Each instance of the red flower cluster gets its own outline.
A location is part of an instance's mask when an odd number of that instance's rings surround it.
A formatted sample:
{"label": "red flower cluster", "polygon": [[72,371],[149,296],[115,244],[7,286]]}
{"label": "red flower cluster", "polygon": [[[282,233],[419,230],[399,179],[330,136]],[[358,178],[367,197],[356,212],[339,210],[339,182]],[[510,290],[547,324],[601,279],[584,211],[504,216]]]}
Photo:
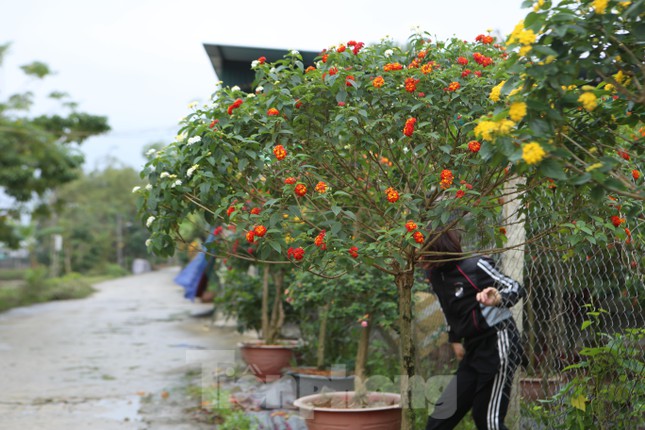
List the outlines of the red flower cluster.
{"label": "red flower cluster", "polygon": [[499,231],[502,235],[506,235],[507,231],[505,227],[499,227]]}
{"label": "red flower cluster", "polygon": [[297,99],[295,103],[295,106],[298,110],[302,105],[303,104],[302,101],[299,99]]}
{"label": "red flower cluster", "polygon": [[294,190],[295,194],[300,197],[306,196],[307,188],[304,184],[300,183],[301,184],[297,184]]}
{"label": "red flower cluster", "polygon": [[349,248],[348,252],[352,258],[357,258],[358,256],[358,247],[354,246],[353,246]]}
{"label": "red flower cluster", "polygon": [[417,229],[417,224],[414,222],[410,220],[405,225],[406,228],[408,232],[411,232]]}
{"label": "red flower cluster", "polygon": [[303,259],[305,253],[303,248],[299,247],[295,248],[291,247],[289,247],[287,251],[287,256],[296,260],[299,261]]}
{"label": "red flower cluster", "polygon": [[215,125],[220,121],[217,119],[213,119],[215,120],[212,120],[209,126],[210,129],[211,127],[211,129],[215,127]]}
{"label": "red flower cluster", "polygon": [[220,235],[223,231],[223,227],[221,226],[219,226],[214,229],[212,234],[215,236]]}
{"label": "red flower cluster", "polygon": [[287,156],[287,152],[283,145],[277,145],[273,148],[273,152],[277,159],[278,160],[282,160]]}
{"label": "red flower cluster", "polygon": [[639,179],[641,175],[639,171],[635,169],[631,172],[634,180],[638,180]]}
{"label": "red flower cluster", "polygon": [[259,215],[261,211],[259,207],[255,207],[250,210],[250,214],[257,215]]}
{"label": "red flower cluster", "polygon": [[617,150],[617,154],[622,158],[628,161],[630,160],[630,155],[625,151],[621,150]]}
{"label": "red flower cluster", "polygon": [[346,46],[341,44],[337,49],[337,52],[340,53],[345,52],[346,48]]}
{"label": "red flower cluster", "polygon": [[252,243],[254,243],[255,239],[255,234],[253,230],[246,232],[246,238],[247,242]]}
{"label": "red flower cluster", "polygon": [[317,236],[314,241],[315,246],[319,247],[322,251],[327,249],[326,244],[324,241],[325,236],[326,232],[325,230],[322,230]]}
{"label": "red flower cluster", "polygon": [[346,86],[350,86],[354,85],[351,83],[355,81],[355,80],[354,76],[350,75],[349,74],[346,78]]}
{"label": "red flower cluster", "polygon": [[476,52],[476,53],[473,54],[473,59],[479,64],[484,67],[491,65],[493,62],[492,58]]}
{"label": "red flower cluster", "polygon": [[399,200],[399,194],[394,188],[390,187],[389,187],[385,190],[386,196],[386,198],[389,202],[394,203]]}
{"label": "red flower cluster", "polygon": [[475,71],[474,73],[477,77],[481,77],[482,76],[482,72],[480,71]]}
{"label": "red flower cluster", "polygon": [[403,130],[403,134],[408,137],[411,137],[414,132],[415,124],[417,120],[416,118],[412,117],[407,119]]}
{"label": "red flower cluster", "polygon": [[468,63],[468,61],[465,57],[461,57],[461,56],[456,59],[457,63],[463,66],[467,65]]}
{"label": "red flower cluster", "polygon": [[305,69],[305,73],[308,73],[312,71],[314,71],[317,69],[313,66],[309,66]]}
{"label": "red flower cluster", "polygon": [[445,169],[441,172],[440,177],[440,185],[442,189],[446,189],[450,187],[452,185],[454,178],[453,174],[449,169]]}
{"label": "red flower cluster", "polygon": [[413,93],[416,89],[416,88],[419,81],[420,80],[410,77],[405,80],[405,88],[407,92]]}
{"label": "red flower cluster", "polygon": [[322,62],[325,63],[327,62],[328,58],[328,54],[324,54],[322,57]]}
{"label": "red flower cluster", "polygon": [[457,190],[456,194],[456,198],[460,198],[464,197],[465,193],[465,191],[461,190]]}
{"label": "red flower cluster", "polygon": [[492,44],[494,40],[494,38],[493,36],[480,34],[474,39],[478,42],[480,42],[483,44]]}
{"label": "red flower cluster", "polygon": [[364,46],[365,44],[362,42],[350,41],[346,44],[349,46],[353,47],[353,54],[356,55],[357,55]]}
{"label": "red flower cluster", "polygon": [[275,116],[279,115],[279,113],[278,109],[274,108],[270,108],[269,110],[268,108],[267,115],[270,116]]}
{"label": "red flower cluster", "polygon": [[415,231],[413,234],[413,239],[418,243],[423,243],[425,239],[423,233],[422,233],[419,231]]}
{"label": "red flower cluster", "polygon": [[231,216],[234,211],[235,213],[235,208],[234,206],[230,206],[227,210],[227,216],[229,217]]}
{"label": "red flower cluster", "polygon": [[239,98],[238,98],[228,107],[227,111],[230,116],[234,110],[241,106],[243,104],[243,100]]}
{"label": "red flower cluster", "polygon": [[383,69],[386,72],[400,70],[404,69],[403,68],[403,67],[400,63],[396,62],[398,63],[389,63],[384,66]]}
{"label": "red flower cluster", "polygon": [[292,185],[296,183],[296,178],[294,177],[287,177],[284,181],[285,185],[286,184]]}
{"label": "red flower cluster", "polygon": [[338,73],[338,69],[337,68],[332,66],[329,70],[329,72],[328,72],[330,76],[332,76]]}
{"label": "red flower cluster", "polygon": [[377,77],[373,79],[372,84],[375,88],[381,88],[384,84],[385,82],[383,77],[381,76],[377,76]]}
{"label": "red flower cluster", "polygon": [[345,105],[346,103],[341,101],[340,101],[336,104],[340,107],[346,106]]}
{"label": "red flower cluster", "polygon": [[262,237],[266,234],[267,230],[265,226],[261,225],[259,225],[254,227],[253,232],[257,237]]}
{"label": "red flower cluster", "polygon": [[481,149],[481,143],[473,140],[468,143],[468,148],[471,152],[476,153]]}
{"label": "red flower cluster", "polygon": [[461,76],[462,78],[466,78],[467,77],[471,74],[471,70],[470,69],[466,69],[462,71]]}
{"label": "red flower cluster", "polygon": [[447,88],[447,91],[453,92],[457,90],[461,87],[459,82],[454,81],[452,82],[451,82]]}
{"label": "red flower cluster", "polygon": [[266,57],[262,56],[257,59],[257,60],[259,64],[264,64],[266,61]]}
{"label": "red flower cluster", "polygon": [[317,183],[315,187],[315,191],[321,194],[326,192],[327,190],[327,185],[325,182],[321,181]]}
{"label": "red flower cluster", "polygon": [[621,224],[625,223],[625,219],[615,215],[613,216],[611,216],[611,221],[612,223],[615,227],[619,227]]}

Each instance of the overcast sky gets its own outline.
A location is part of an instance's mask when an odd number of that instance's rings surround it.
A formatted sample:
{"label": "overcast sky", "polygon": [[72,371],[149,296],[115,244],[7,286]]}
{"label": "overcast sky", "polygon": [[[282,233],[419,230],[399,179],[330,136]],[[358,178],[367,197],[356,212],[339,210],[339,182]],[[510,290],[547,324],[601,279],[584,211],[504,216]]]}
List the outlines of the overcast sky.
{"label": "overcast sky", "polygon": [[[522,0],[385,0],[269,1],[247,0],[228,1],[212,0],[56,0],[0,0],[0,44],[12,42],[11,50],[0,70],[0,100],[16,92],[27,90],[45,94],[53,90],[65,91],[78,103],[81,111],[108,117],[113,131],[104,136],[89,139],[82,148],[86,156],[86,171],[104,167],[111,156],[138,170],[143,166],[142,148],[151,141],[169,143],[177,133],[177,121],[188,112],[188,104],[193,101],[207,102],[218,80],[203,47],[205,43],[316,51],[338,43],[354,40],[372,44],[387,36],[403,43],[417,26],[441,39],[453,36],[471,40],[488,28],[506,36],[529,10],[521,8]],[[57,74],[43,82],[25,81],[18,72],[18,66],[36,60],[46,62]],[[37,110],[53,113],[53,105],[41,104]]]}

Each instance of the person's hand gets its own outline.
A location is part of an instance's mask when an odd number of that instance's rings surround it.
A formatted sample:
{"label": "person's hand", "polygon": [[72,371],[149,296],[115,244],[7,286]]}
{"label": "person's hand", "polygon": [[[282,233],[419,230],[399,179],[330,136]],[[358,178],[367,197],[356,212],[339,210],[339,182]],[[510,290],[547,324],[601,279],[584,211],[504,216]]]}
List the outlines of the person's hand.
{"label": "person's hand", "polygon": [[478,293],[477,292],[476,298],[478,302],[486,306],[497,306],[501,304],[501,295],[498,290],[492,287],[489,287]]}
{"label": "person's hand", "polygon": [[457,360],[461,361],[463,358],[465,354],[465,350],[462,344],[460,343],[451,343],[453,350],[454,353],[457,359]]}

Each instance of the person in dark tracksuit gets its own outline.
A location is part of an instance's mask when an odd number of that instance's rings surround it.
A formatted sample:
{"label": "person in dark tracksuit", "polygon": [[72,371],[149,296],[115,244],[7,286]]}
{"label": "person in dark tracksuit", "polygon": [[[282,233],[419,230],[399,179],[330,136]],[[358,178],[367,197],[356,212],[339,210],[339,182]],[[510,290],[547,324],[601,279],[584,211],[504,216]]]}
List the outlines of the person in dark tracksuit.
{"label": "person in dark tracksuit", "polygon": [[471,409],[473,418],[479,430],[507,430],[504,421],[508,407],[514,372],[522,360],[522,349],[518,330],[509,308],[525,295],[523,288],[519,283],[500,272],[489,257],[477,255],[463,259],[459,232],[451,230],[441,234],[430,235],[426,255],[423,260],[428,278],[441,306],[449,326],[449,338],[456,356],[460,361],[456,374],[443,392],[427,422],[426,430],[452,430]]}

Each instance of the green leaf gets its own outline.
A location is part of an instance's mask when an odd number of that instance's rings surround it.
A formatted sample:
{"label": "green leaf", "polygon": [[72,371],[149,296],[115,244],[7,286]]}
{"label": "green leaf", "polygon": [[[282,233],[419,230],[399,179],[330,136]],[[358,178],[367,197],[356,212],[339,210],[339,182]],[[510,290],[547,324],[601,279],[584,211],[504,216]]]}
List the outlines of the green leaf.
{"label": "green leaf", "polygon": [[563,166],[560,162],[549,158],[545,158],[540,164],[539,170],[546,176],[555,179],[566,179],[566,175],[565,175]]}
{"label": "green leaf", "polygon": [[581,326],[581,330],[585,330],[587,328],[592,324],[592,321],[588,320],[584,320]]}

